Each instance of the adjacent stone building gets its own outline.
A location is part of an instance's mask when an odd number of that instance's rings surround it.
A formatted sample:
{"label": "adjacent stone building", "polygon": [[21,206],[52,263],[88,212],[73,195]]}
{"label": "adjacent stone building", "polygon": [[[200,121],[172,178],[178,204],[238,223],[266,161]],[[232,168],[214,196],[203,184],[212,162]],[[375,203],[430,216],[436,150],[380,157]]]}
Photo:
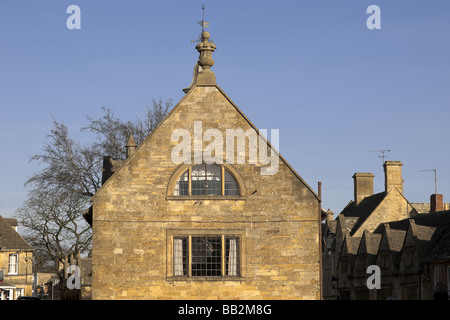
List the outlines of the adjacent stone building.
{"label": "adjacent stone building", "polygon": [[[385,171],[385,191],[373,195],[373,173],[357,173],[353,176],[355,184],[355,199],[349,203],[335,219],[327,219],[323,225],[323,259],[324,263],[323,276],[324,299],[350,299],[373,300],[399,299],[403,300],[432,299],[446,299],[450,293],[450,211],[444,209],[443,196],[434,194],[430,198],[429,209],[409,203],[403,195],[403,180],[401,174],[401,163],[397,161],[386,161],[384,165]],[[370,290],[367,286],[367,279],[373,273],[367,273],[368,266],[376,266],[380,268],[380,288]],[[415,209],[420,207],[421,214]]]}
{"label": "adjacent stone building", "polygon": [[92,259],[89,257],[81,257],[79,253],[75,255],[72,254],[64,258],[58,265],[58,272],[60,276],[60,281],[58,287],[58,299],[63,300],[92,300]]}
{"label": "adjacent stone building", "polygon": [[210,69],[214,62],[211,54],[217,47],[209,41],[210,34],[203,31],[201,41],[196,47],[200,54],[191,85],[183,91],[187,93],[138,148],[131,139],[127,147],[129,157],[121,164],[110,158],[105,158],[104,184],[94,196],[92,210],[86,213],[86,218],[91,221],[93,230],[92,267],[92,299],[320,299],[320,198],[259,131],[216,83],[215,75]]}
{"label": "adjacent stone building", "polygon": [[18,223],[16,219],[10,218],[4,218],[0,215],[0,300],[14,300],[21,296],[31,295],[33,282],[32,275],[32,263],[34,250],[17,232]]}

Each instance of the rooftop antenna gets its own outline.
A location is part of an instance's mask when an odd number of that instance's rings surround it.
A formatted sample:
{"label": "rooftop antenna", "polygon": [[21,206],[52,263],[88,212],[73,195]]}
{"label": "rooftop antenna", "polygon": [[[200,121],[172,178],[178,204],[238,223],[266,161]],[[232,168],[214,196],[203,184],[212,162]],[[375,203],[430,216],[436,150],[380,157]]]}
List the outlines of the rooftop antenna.
{"label": "rooftop antenna", "polygon": [[382,154],[383,155],[378,156],[378,158],[382,158],[382,162],[384,165],[385,159],[387,156],[385,154],[386,152],[390,152],[390,150],[370,150],[370,152],[378,152]]}
{"label": "rooftop antenna", "polygon": [[434,171],[435,179],[435,194],[437,194],[437,169],[427,169],[425,170],[419,170],[419,172],[432,171]]}

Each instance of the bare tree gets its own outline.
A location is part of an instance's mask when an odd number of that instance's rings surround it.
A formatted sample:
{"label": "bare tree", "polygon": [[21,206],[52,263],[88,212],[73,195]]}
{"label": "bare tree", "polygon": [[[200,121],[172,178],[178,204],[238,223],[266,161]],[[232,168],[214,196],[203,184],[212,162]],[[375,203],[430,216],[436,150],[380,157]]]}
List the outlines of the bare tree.
{"label": "bare tree", "polygon": [[143,120],[139,119],[133,122],[129,121],[124,122],[115,116],[114,112],[107,108],[103,107],[105,113],[102,118],[95,120],[88,116],[89,125],[82,128],[82,131],[87,131],[96,134],[97,138],[93,145],[94,149],[100,150],[104,155],[108,155],[118,160],[122,160],[126,158],[126,152],[124,148],[131,133],[137,145],[141,144],[143,141],[156,127],[165,117],[172,106],[172,100],[170,99],[164,102],[160,99],[157,101],[152,98],[152,107],[146,106],[146,113]]}
{"label": "bare tree", "polygon": [[80,131],[94,133],[95,139],[91,143],[81,144],[70,137],[68,127],[53,118],[53,127],[44,144],[42,154],[32,156],[30,161],[39,161],[44,165],[43,169],[32,176],[25,184],[29,189],[28,198],[17,212],[17,216],[25,229],[24,238],[35,248],[38,259],[42,264],[51,260],[56,264],[63,258],[72,253],[89,254],[91,245],[92,235],[91,228],[83,218],[82,213],[90,207],[90,199],[101,186],[103,156],[109,155],[116,159],[122,159],[126,157],[125,146],[130,134],[132,134],[138,146],[167,114],[172,104],[171,99],[164,103],[160,98],[159,101],[152,99],[152,109],[146,106],[145,120],[125,121],[118,119],[110,109],[103,107],[104,115],[98,119],[87,118],[90,123]]}
{"label": "bare tree", "polygon": [[35,261],[38,267],[42,267],[51,260],[56,267],[58,262],[71,253],[79,252],[82,254],[88,254],[90,250],[90,246],[92,238],[92,234],[89,226],[80,214],[86,208],[86,200],[75,193],[49,192],[37,189],[34,189],[29,192],[28,198],[23,205],[17,212],[22,224],[27,230],[25,237],[28,242],[35,248]]}
{"label": "bare tree", "polygon": [[62,190],[75,193],[86,196],[91,196],[100,188],[101,176],[101,159],[100,152],[95,143],[84,146],[70,138],[68,128],[63,124],[59,123],[53,119],[53,128],[47,138],[49,141],[44,143],[43,154],[31,156],[31,161],[37,160],[47,165],[39,172],[33,175],[26,183],[26,185],[32,185],[47,192],[58,192]]}

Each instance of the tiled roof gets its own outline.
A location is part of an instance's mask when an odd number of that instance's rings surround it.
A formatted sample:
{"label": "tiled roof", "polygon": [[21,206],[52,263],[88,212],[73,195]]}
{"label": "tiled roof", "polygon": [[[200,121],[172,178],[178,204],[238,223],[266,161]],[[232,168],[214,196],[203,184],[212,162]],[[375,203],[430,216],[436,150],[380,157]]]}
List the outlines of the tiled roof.
{"label": "tiled roof", "polygon": [[390,222],[386,223],[392,231],[395,230],[408,230],[409,226],[411,227],[412,234],[415,240],[415,244],[418,255],[419,258],[423,258],[426,260],[440,260],[450,258],[450,211],[444,211],[435,213],[419,214],[413,218]]}
{"label": "tiled roof", "polygon": [[427,237],[431,240],[430,246],[427,251],[426,261],[435,260],[446,260],[450,259],[450,210],[435,213],[425,214],[421,214],[414,219],[416,226],[428,227],[430,233],[430,229],[434,229],[433,235],[428,234],[423,231],[418,230],[418,234],[424,241]]}
{"label": "tiled roof", "polygon": [[335,219],[339,220],[340,228],[342,232],[342,234],[349,234],[355,224],[358,220],[360,218],[356,217],[348,217],[344,215],[340,215]]}
{"label": "tiled roof", "polygon": [[358,254],[362,253],[366,253],[372,255],[377,255],[381,239],[381,234],[376,234],[374,233],[372,234],[366,231],[365,231],[361,240],[359,249]]}
{"label": "tiled roof", "polygon": [[345,237],[345,238],[347,249],[348,254],[356,254],[358,250],[361,239],[361,237]]}
{"label": "tiled roof", "polygon": [[428,261],[445,260],[450,260],[450,232],[446,232],[440,239],[433,248],[426,259],[424,259]]}
{"label": "tiled roof", "polygon": [[350,234],[354,234],[356,231],[370,215],[381,202],[385,198],[386,194],[385,192],[381,192],[365,198],[356,206],[354,200],[338,215],[340,216],[342,215],[346,217],[353,217],[358,219],[350,231]]}
{"label": "tiled roof", "polygon": [[4,250],[5,249],[25,249],[32,250],[33,248],[20,236],[2,216],[0,216],[0,249]]}
{"label": "tiled roof", "polygon": [[406,231],[387,228],[386,231],[387,240],[389,245],[389,248],[391,251],[400,252],[403,246],[404,241],[406,233]]}
{"label": "tiled roof", "polygon": [[327,231],[331,233],[334,233],[335,235],[336,231],[337,221],[335,220],[330,220],[326,222]]}

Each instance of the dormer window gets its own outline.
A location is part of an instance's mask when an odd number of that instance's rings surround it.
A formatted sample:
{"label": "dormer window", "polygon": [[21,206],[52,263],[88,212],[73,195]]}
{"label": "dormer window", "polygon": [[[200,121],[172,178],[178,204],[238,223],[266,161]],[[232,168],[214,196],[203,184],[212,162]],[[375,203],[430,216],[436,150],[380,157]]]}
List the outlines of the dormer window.
{"label": "dormer window", "polygon": [[191,197],[195,198],[202,197],[213,197],[213,198],[225,196],[234,197],[243,195],[242,189],[236,177],[237,175],[232,169],[223,165],[207,164],[201,164],[180,168],[182,171],[173,187],[173,197]]}

